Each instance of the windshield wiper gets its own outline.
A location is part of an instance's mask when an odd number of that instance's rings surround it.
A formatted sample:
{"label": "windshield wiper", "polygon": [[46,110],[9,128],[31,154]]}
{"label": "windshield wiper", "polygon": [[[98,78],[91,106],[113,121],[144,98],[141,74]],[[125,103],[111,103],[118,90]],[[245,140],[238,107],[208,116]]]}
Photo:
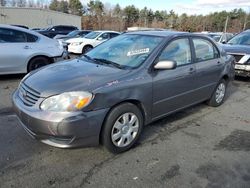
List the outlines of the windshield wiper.
{"label": "windshield wiper", "polygon": [[105,59],[97,58],[93,58],[94,60],[104,64],[111,65],[120,69],[124,69],[126,67],[123,65],[121,65],[115,62]]}
{"label": "windshield wiper", "polygon": [[87,59],[93,61],[93,59],[87,55],[82,55]]}
{"label": "windshield wiper", "polygon": [[[88,60],[94,63],[99,64],[103,64],[103,63],[94,59],[87,55],[81,55],[84,57]],[[81,57],[77,57],[80,59],[81,59]]]}

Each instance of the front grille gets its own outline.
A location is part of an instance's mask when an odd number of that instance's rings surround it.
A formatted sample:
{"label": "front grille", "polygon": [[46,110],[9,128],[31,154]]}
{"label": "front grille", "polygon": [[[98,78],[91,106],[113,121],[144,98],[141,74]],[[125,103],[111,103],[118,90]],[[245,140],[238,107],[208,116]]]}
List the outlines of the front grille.
{"label": "front grille", "polygon": [[26,106],[30,106],[30,107],[36,104],[36,103],[40,97],[40,93],[31,88],[25,84],[23,83],[21,83],[19,87],[19,91],[18,92],[19,96],[22,101]]}
{"label": "front grille", "polygon": [[242,57],[245,55],[240,54],[229,54],[235,57],[237,63],[238,62],[242,59]]}

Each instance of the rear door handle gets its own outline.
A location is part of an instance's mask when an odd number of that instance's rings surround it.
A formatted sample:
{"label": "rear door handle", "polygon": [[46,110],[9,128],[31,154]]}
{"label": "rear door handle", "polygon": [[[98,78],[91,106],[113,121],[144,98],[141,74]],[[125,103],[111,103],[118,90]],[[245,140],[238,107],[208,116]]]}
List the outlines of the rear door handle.
{"label": "rear door handle", "polygon": [[30,49],[30,47],[28,46],[24,46],[24,49]]}

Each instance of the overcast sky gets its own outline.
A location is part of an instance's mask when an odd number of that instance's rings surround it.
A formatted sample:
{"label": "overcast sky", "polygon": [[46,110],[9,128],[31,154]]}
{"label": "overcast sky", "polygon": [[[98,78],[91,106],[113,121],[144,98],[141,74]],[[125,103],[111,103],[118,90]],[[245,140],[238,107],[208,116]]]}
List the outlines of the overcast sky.
{"label": "overcast sky", "polygon": [[128,5],[135,5],[136,7],[141,9],[146,6],[154,10],[166,10],[168,11],[172,9],[176,12],[180,14],[182,13],[193,14],[207,14],[211,12],[219,11],[224,10],[229,10],[229,11],[235,8],[242,8],[247,11],[250,12],[250,0],[102,0],[103,4],[107,3],[113,5],[114,5],[118,3],[123,7],[127,6]]}

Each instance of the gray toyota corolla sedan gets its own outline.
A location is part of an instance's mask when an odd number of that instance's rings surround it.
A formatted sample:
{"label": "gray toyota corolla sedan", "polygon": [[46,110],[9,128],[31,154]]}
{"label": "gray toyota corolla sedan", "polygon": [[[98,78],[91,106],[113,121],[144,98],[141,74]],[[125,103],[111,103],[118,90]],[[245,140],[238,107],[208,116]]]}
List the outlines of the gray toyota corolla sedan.
{"label": "gray toyota corolla sedan", "polygon": [[92,146],[101,143],[111,151],[116,153],[125,151],[132,147],[139,138],[144,125],[170,114],[196,104],[205,101],[212,106],[218,106],[223,103],[228,82],[234,77],[234,58],[223,51],[210,39],[205,36],[187,33],[160,31],[141,31],[122,34],[100,45],[78,59],[53,64],[34,71],[27,75],[21,82],[18,88],[13,95],[13,103],[15,111],[20,120],[23,127],[31,136],[38,139],[44,143],[54,146],[64,148],[80,146]]}

